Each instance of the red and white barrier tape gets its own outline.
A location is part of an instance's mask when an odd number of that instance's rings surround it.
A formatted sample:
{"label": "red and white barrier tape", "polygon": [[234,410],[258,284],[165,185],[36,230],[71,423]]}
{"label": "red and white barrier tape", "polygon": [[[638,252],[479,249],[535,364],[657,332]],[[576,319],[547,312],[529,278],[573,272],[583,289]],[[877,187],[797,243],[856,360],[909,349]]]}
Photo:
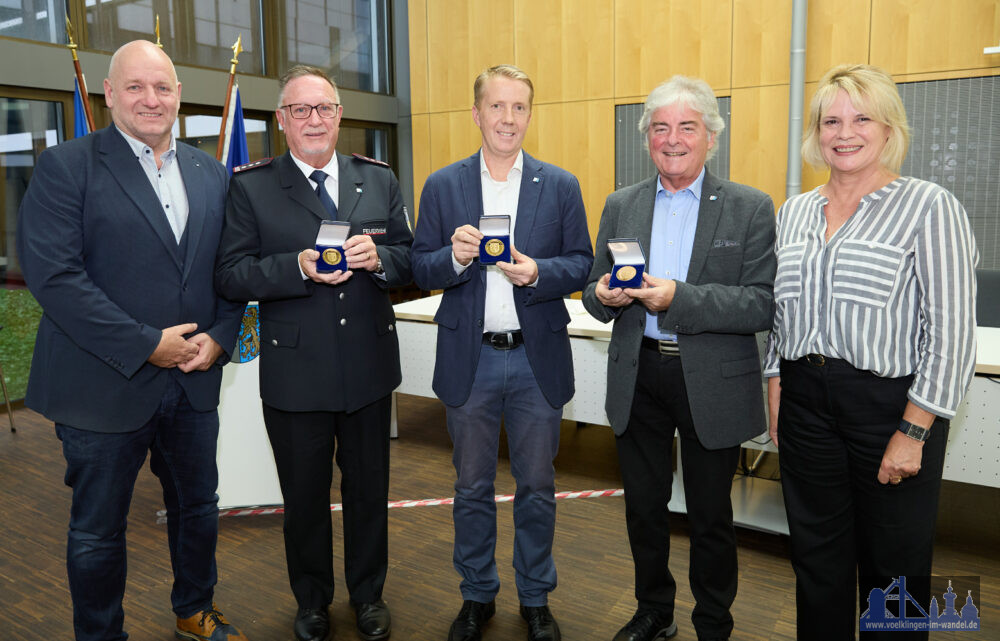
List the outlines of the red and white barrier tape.
{"label": "red and white barrier tape", "polygon": [[[554,495],[557,500],[563,499],[614,497],[622,496],[624,492],[621,488],[601,490],[558,492]],[[274,507],[219,509],[219,517],[230,516],[250,516],[280,514],[284,512],[282,505]],[[415,500],[388,501],[388,508],[401,508],[450,505],[454,503],[454,498],[446,498]],[[515,495],[496,495],[494,500],[498,503],[513,501]],[[342,504],[337,503],[330,506],[331,511],[342,511]],[[163,510],[157,514],[162,517]]]}

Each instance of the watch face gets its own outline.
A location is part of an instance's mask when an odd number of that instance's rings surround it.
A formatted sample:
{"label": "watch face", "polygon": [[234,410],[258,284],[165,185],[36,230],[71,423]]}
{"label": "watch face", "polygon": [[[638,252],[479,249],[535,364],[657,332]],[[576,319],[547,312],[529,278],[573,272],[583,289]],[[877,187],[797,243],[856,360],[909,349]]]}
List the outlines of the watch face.
{"label": "watch face", "polygon": [[926,441],[929,435],[929,430],[902,420],[900,427],[900,431],[904,433],[907,436],[916,440],[922,441]]}

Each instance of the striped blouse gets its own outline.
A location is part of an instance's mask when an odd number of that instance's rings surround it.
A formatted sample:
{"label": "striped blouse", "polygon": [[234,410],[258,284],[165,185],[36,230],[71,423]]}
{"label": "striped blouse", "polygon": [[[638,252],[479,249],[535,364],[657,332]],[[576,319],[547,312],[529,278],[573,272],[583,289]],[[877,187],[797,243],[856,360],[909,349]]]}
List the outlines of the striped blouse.
{"label": "striped blouse", "polygon": [[885,377],[915,376],[907,397],[919,407],[945,418],[953,417],[973,375],[975,364],[975,270],[978,254],[966,212],[953,194],[933,183],[909,177],[901,177],[862,198],[857,210],[827,243],[824,239],[826,227],[823,209],[828,201],[817,189],[790,198],[778,211],[776,249],[778,265],[774,289],[776,312],[768,343],[764,374],[768,377],[779,376],[779,358],[795,360],[813,352],[846,360],[855,367]]}

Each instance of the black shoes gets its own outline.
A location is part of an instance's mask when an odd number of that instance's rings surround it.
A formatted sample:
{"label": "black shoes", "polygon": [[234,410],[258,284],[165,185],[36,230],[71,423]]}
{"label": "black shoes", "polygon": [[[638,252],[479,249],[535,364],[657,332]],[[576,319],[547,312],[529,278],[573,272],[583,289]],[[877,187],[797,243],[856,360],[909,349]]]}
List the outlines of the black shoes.
{"label": "black shoes", "polygon": [[658,612],[651,610],[639,610],[633,617],[615,636],[613,641],[661,641],[677,635],[677,624],[672,620],[666,621]]}
{"label": "black shoes", "polygon": [[389,637],[391,630],[391,619],[388,607],[382,599],[369,603],[358,603],[352,604],[356,615],[357,629],[360,637],[366,641],[378,641]]}
{"label": "black shoes", "polygon": [[448,637],[448,641],[482,641],[482,628],[485,624],[495,613],[495,602],[491,600],[487,603],[465,600],[459,613],[451,626]]}
{"label": "black shoes", "polygon": [[528,637],[529,641],[560,641],[561,637],[559,628],[550,611],[548,606],[541,606],[535,607],[520,605],[520,612],[521,616],[528,624]]}
{"label": "black shoes", "polygon": [[299,608],[296,617],[294,624],[294,634],[297,641],[328,641],[330,634],[330,628],[328,612],[326,608],[319,609]]}

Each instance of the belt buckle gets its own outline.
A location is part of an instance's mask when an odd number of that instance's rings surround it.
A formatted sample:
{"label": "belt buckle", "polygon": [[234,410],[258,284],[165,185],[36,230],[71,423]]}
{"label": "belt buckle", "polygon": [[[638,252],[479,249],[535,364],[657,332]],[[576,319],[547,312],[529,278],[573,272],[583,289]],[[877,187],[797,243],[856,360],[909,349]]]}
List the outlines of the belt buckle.
{"label": "belt buckle", "polygon": [[512,349],[513,339],[511,332],[502,333],[499,332],[491,334],[490,338],[490,344],[494,349],[501,350],[508,350]]}
{"label": "belt buckle", "polygon": [[806,360],[811,364],[818,367],[821,367],[825,365],[825,357],[820,354],[806,354]]}
{"label": "belt buckle", "polygon": [[658,354],[675,356],[679,354],[679,348],[675,341],[657,340]]}

